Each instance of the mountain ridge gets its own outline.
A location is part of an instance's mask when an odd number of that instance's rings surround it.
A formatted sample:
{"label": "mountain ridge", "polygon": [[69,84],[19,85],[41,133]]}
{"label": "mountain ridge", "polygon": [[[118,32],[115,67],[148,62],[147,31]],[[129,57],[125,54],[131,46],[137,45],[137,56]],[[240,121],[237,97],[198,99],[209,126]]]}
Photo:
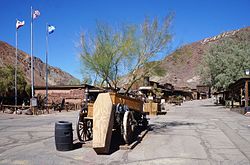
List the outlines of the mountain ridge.
{"label": "mountain ridge", "polygon": [[[79,84],[80,81],[70,74],[64,71],[57,67],[55,67],[48,65],[48,69],[49,73],[48,78],[48,84],[51,85],[72,85]],[[3,41],[0,41],[0,67],[1,67],[9,65],[15,66],[16,55],[15,54],[15,47],[14,47],[7,43]],[[46,65],[40,58],[33,56],[34,62],[34,86],[45,86],[45,82],[46,72],[45,74]],[[31,73],[30,64],[30,55],[19,49],[18,50],[18,67],[24,74],[26,80],[29,84],[31,79],[30,77]]]}
{"label": "mountain ridge", "polygon": [[[158,82],[162,84],[166,83],[170,83],[175,86],[182,87],[196,88],[197,85],[201,85],[202,83],[200,80],[199,74],[197,73],[201,62],[206,52],[211,44],[218,44],[224,39],[230,38],[235,39],[240,39],[240,35],[244,35],[244,32],[250,33],[250,27],[247,27],[239,29],[225,32],[219,34],[215,36],[209,37],[183,46],[172,53],[166,56],[163,60],[159,61],[161,67],[166,71],[166,75],[162,77],[152,76],[150,80]],[[250,39],[246,39],[249,40],[250,42]]]}

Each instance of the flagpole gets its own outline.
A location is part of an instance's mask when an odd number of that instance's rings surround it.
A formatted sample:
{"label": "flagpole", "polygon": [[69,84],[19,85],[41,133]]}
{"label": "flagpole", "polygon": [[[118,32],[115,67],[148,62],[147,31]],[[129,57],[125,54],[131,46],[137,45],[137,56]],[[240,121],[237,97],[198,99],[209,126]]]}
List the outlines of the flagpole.
{"label": "flagpole", "polygon": [[33,67],[34,69],[33,64],[33,10],[31,5],[31,95],[33,99],[34,95],[34,72]]}
{"label": "flagpole", "polygon": [[15,109],[17,114],[17,106],[16,108],[17,104],[17,58],[18,54],[17,56],[18,52],[18,30],[16,27],[16,53],[15,51],[16,56],[15,63]]}
{"label": "flagpole", "polygon": [[48,23],[46,23],[46,108],[48,113],[49,113],[48,108]]}

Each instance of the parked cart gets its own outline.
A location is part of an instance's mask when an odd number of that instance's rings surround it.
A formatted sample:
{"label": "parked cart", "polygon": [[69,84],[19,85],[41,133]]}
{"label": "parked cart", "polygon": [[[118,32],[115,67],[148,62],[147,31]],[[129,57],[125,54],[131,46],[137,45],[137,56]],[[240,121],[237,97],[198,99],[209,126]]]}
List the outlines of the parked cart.
{"label": "parked cart", "polygon": [[[146,117],[146,115],[143,111],[143,102],[139,100],[118,94],[116,93],[110,92],[108,93],[99,93],[96,99],[92,102],[86,101],[87,103],[85,107],[79,113],[77,124],[77,133],[79,141],[84,141],[93,140],[93,147],[97,153],[108,153],[110,145],[112,132],[115,130],[120,132],[126,144],[131,143],[132,138],[134,134],[135,130],[138,126],[146,127],[148,124]],[[89,95],[90,96],[92,95],[90,90]]]}

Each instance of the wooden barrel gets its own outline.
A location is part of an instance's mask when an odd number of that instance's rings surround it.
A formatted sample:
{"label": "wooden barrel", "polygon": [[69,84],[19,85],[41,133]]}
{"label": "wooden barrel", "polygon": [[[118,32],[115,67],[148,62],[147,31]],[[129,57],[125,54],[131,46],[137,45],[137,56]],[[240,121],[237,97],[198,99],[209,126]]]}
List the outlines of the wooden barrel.
{"label": "wooden barrel", "polygon": [[67,121],[59,121],[55,123],[55,141],[56,149],[59,151],[68,151],[73,149],[73,136],[72,123]]}

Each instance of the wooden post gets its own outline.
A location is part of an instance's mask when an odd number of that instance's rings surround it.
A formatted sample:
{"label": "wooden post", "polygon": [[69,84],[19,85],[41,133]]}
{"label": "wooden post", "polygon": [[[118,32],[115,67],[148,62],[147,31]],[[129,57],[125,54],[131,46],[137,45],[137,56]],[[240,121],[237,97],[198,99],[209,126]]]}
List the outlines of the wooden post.
{"label": "wooden post", "polygon": [[231,96],[231,108],[235,107],[234,106],[234,89],[232,89]]}
{"label": "wooden post", "polygon": [[241,102],[243,102],[242,98],[243,94],[243,89],[241,87],[240,92],[240,107],[242,107],[243,103]]}
{"label": "wooden post", "polygon": [[248,89],[248,81],[246,78],[245,85],[245,102],[246,112],[248,112],[248,100],[249,96]]}

